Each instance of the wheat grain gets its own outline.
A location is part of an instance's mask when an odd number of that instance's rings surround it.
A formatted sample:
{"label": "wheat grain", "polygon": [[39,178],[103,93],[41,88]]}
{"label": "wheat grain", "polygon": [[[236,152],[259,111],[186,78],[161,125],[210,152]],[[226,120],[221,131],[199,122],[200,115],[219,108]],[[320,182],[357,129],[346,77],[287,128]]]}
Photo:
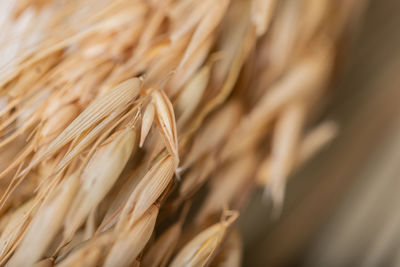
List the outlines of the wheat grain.
{"label": "wheat grain", "polygon": [[179,162],[178,147],[177,135],[175,117],[172,105],[168,98],[163,91],[156,90],[152,92],[152,97],[156,110],[156,114],[157,124],[164,139],[165,144],[170,152],[174,157],[175,160]]}
{"label": "wheat grain", "polygon": [[169,266],[177,267],[178,266],[205,266],[209,263],[217,249],[221,244],[226,234],[227,229],[236,219],[238,215],[237,213],[232,213],[232,215],[225,218],[223,218],[222,222],[213,225],[203,231],[199,234],[187,244],[181,250],[175,257]]}
{"label": "wheat grain", "polygon": [[106,259],[104,266],[129,266],[136,258],[142,250],[150,238],[153,231],[158,212],[158,206],[152,205],[142,216],[137,222],[132,225],[129,221],[131,221],[130,217],[128,221],[122,222],[124,223],[121,230],[117,235],[117,239]]}
{"label": "wheat grain", "polygon": [[144,214],[144,213],[161,195],[171,180],[177,167],[176,161],[173,157],[168,155],[163,158],[152,167],[146,174],[135,188],[128,200],[121,214],[121,217],[119,225],[127,219],[125,218],[129,218],[130,222],[133,223]]}
{"label": "wheat grain", "polygon": [[38,211],[34,216],[25,234],[21,243],[11,259],[10,259],[6,266],[14,266],[31,265],[41,258],[55,235],[56,235],[62,225],[63,221],[78,188],[79,183],[79,179],[76,173],[75,173],[65,179],[62,184],[55,189],[44,202]]}
{"label": "wheat grain", "polygon": [[[295,159],[294,165],[294,169],[298,168],[308,160],[323,147],[329,143],[336,136],[337,132],[337,126],[333,121],[328,121],[322,123],[308,133],[306,135],[299,145],[298,152]],[[258,183],[266,188],[270,180],[271,175],[270,166],[270,158],[266,158],[263,163],[261,163],[258,171],[256,177]]]}
{"label": "wheat grain", "polygon": [[155,242],[151,247],[145,254],[143,258],[142,265],[146,267],[147,266],[161,267],[166,266],[175,249],[181,234],[183,226],[183,223],[189,209],[189,205],[185,205],[178,221],[168,228]]}
{"label": "wheat grain", "polygon": [[269,190],[274,201],[278,207],[282,206],[284,190],[287,178],[294,164],[295,160],[294,154],[296,156],[298,149],[299,137],[301,134],[305,116],[305,109],[303,103],[295,103],[289,106],[288,106],[279,119],[277,123],[273,138],[270,167],[271,175],[270,186],[266,189]]}
{"label": "wheat grain", "polygon": [[149,132],[154,120],[155,112],[155,108],[153,104],[154,103],[149,103],[145,110],[144,114],[143,114],[141,130],[140,137],[139,147],[142,147]]}
{"label": "wheat grain", "polygon": [[135,129],[127,128],[116,133],[108,138],[98,149],[90,160],[83,172],[81,177],[82,185],[75,198],[65,222],[65,235],[67,239],[71,238],[88,214],[90,210],[97,206],[102,199],[111,188],[122,171],[130,156],[136,140],[136,134]]}
{"label": "wheat grain", "polygon": [[235,229],[228,235],[227,239],[223,245],[222,249],[210,265],[210,266],[229,267],[240,267],[242,260],[243,246],[242,241],[239,235],[240,235],[237,229]]}

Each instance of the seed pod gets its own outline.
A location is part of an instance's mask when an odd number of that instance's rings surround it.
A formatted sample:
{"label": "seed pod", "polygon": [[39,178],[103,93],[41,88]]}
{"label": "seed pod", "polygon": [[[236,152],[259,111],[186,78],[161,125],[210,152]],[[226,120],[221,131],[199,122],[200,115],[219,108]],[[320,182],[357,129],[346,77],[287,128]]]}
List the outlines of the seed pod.
{"label": "seed pod", "polygon": [[139,147],[142,147],[150,130],[154,120],[155,110],[153,103],[149,103],[145,110],[145,111],[143,115],[141,129],[141,133],[140,138]]}
{"label": "seed pod", "polygon": [[[292,171],[299,167],[311,158],[320,150],[330,142],[334,139],[337,133],[337,125],[330,121],[323,123],[310,131],[301,142],[299,145],[298,153],[296,156],[294,164],[294,168]],[[261,186],[266,187],[270,180],[271,175],[270,164],[270,158],[266,158],[262,163],[259,168],[257,172],[256,178],[256,182]]]}
{"label": "seed pod", "polygon": [[185,245],[175,257],[169,266],[175,267],[186,266],[205,266],[210,263],[210,261],[224,239],[228,228],[237,218],[238,214],[237,212],[230,211],[231,215],[232,216],[223,218],[222,222],[213,225],[204,230],[194,238]]}
{"label": "seed pod", "polygon": [[0,251],[1,253],[5,251],[10,245],[11,241],[14,237],[15,232],[20,228],[22,227],[23,222],[25,219],[25,217],[28,213],[33,207],[35,203],[35,199],[33,198],[28,201],[22,205],[11,214],[6,225],[2,230],[0,238]]}
{"label": "seed pod", "polygon": [[182,1],[175,5],[170,8],[168,13],[169,17],[177,20],[180,19],[182,23],[176,24],[175,28],[171,34],[170,38],[172,42],[175,42],[192,30],[195,25],[199,23],[199,21],[203,18],[206,13],[212,2],[208,0],[206,0],[198,3],[195,9],[194,7],[193,9],[194,1]]}
{"label": "seed pod", "polygon": [[98,262],[100,258],[103,254],[108,246],[110,245],[113,240],[112,235],[108,232],[100,235],[90,240],[85,243],[79,248],[72,252],[64,259],[55,266],[60,267],[65,267],[84,266],[93,267],[98,266]]}
{"label": "seed pod", "polygon": [[58,267],[65,267],[82,266],[93,267],[98,266],[97,263],[101,255],[101,249],[97,247],[94,247],[89,250],[83,250],[78,254],[74,254],[70,257],[63,261],[59,264],[55,265]]}
{"label": "seed pod", "polygon": [[331,66],[330,62],[332,50],[328,47],[318,48],[316,51],[306,56],[294,65],[285,76],[264,94],[250,113],[242,118],[240,124],[231,134],[229,139],[224,147],[222,154],[222,158],[231,158],[239,154],[243,151],[256,144],[260,137],[263,137],[264,130],[274,117],[289,103],[295,99],[302,98],[320,89],[325,82]]}
{"label": "seed pod", "polygon": [[211,35],[200,45],[188,59],[184,65],[179,66],[175,74],[171,78],[167,84],[166,88],[166,92],[169,96],[174,97],[181,91],[182,87],[198,70],[202,65],[206,59],[209,54],[211,48],[214,43],[215,37]]}
{"label": "seed pod", "polygon": [[239,119],[241,111],[240,105],[236,102],[231,102],[227,104],[210,119],[199,132],[195,139],[189,154],[187,155],[183,164],[183,170],[189,167],[203,155],[207,152],[212,150],[219,146],[226,138],[229,134],[235,124]]}
{"label": "seed pod", "polygon": [[66,178],[50,195],[45,201],[34,216],[23,238],[21,243],[8,263],[8,266],[15,266],[32,265],[41,258],[50,244],[54,237],[62,226],[65,216],[78,188],[79,182],[79,178],[76,173],[75,173]]}
{"label": "seed pod", "polygon": [[239,233],[237,229],[234,229],[229,235],[223,245],[222,249],[210,265],[210,266],[215,267],[241,267],[242,253],[243,245]]}
{"label": "seed pod", "polygon": [[74,234],[77,229],[83,222],[91,210],[97,206],[114,184],[122,171],[131,154],[135,143],[136,137],[135,129],[127,128],[117,132],[108,138],[97,150],[88,163],[82,174],[82,185],[79,190],[65,221],[65,235],[68,239]]}
{"label": "seed pod", "polygon": [[217,2],[216,2],[210,12],[206,13],[204,17],[199,24],[196,29],[187,48],[180,64],[181,66],[184,65],[187,60],[197,48],[201,44],[204,42],[211,33],[218,25],[222,19],[225,12],[229,4],[230,0],[222,0]]}
{"label": "seed pod", "polygon": [[243,157],[231,162],[230,164],[220,169],[210,181],[210,189],[206,199],[199,211],[196,218],[196,222],[200,225],[210,216],[215,214],[226,206],[232,206],[234,199],[238,199],[243,190],[247,185],[252,183],[252,177],[256,167],[257,159],[254,155],[254,151],[250,151],[249,153],[243,155]]}
{"label": "seed pod", "polygon": [[210,66],[206,65],[197,72],[188,82],[184,87],[178,97],[176,104],[176,108],[178,116],[177,125],[178,123],[178,129],[181,129],[186,122],[190,117],[196,109],[200,101],[209,81],[210,75]]}
{"label": "seed pod", "polygon": [[185,175],[181,185],[179,188],[180,197],[181,196],[183,200],[192,194],[207,181],[207,179],[211,173],[215,169],[217,165],[216,160],[214,156],[207,156],[204,160],[200,161],[188,171]]}
{"label": "seed pod", "polygon": [[111,91],[95,100],[54,140],[40,156],[21,172],[20,176],[24,175],[28,171],[35,166],[42,160],[50,156],[59,149],[80,134],[109,115],[118,108],[124,107],[134,100],[140,91],[141,81],[137,78],[133,78],[122,83],[115,87]]}
{"label": "seed pod", "polygon": [[40,137],[41,143],[47,143],[49,139],[59,134],[78,114],[79,110],[78,105],[70,104],[62,107],[51,116],[49,118],[44,125],[40,132]]}
{"label": "seed pod", "polygon": [[106,258],[104,265],[105,267],[124,266],[129,266],[136,258],[143,249],[152,235],[154,228],[159,209],[156,205],[152,205],[135,224],[131,225],[128,221],[125,221],[122,229],[116,233],[118,237]]}
{"label": "seed pod", "polygon": [[0,265],[4,264],[4,260],[8,258],[10,252],[15,248],[15,244],[19,241],[25,230],[30,220],[30,215],[35,206],[36,200],[34,197],[19,208],[15,212],[9,219],[8,223],[4,230],[1,234],[0,239]]}
{"label": "seed pod", "polygon": [[152,94],[153,100],[156,110],[156,114],[157,124],[159,128],[163,138],[166,146],[171,154],[179,162],[178,147],[177,133],[176,126],[175,117],[172,105],[168,98],[163,91],[155,90]]}
{"label": "seed pod", "polygon": [[55,173],[61,170],[66,166],[96,138],[100,135],[101,132],[115,120],[118,114],[118,112],[114,112],[98,124],[82,137],[79,140],[73,147],[72,149],[68,150],[68,151],[62,159],[57,165],[54,171]]}
{"label": "seed pod", "polygon": [[166,265],[172,254],[174,250],[181,232],[181,224],[175,223],[163,233],[151,247],[149,251],[145,255],[142,262],[142,266],[147,267],[162,267]]}
{"label": "seed pod", "polygon": [[181,234],[183,224],[187,214],[189,210],[189,205],[185,205],[181,213],[179,220],[167,229],[155,242],[146,253],[143,258],[142,265],[145,267],[162,267],[166,266],[175,249]]}
{"label": "seed pod", "polygon": [[299,141],[305,118],[305,108],[303,103],[294,103],[285,110],[279,119],[276,126],[273,137],[270,168],[271,174],[271,181],[267,188],[271,194],[273,202],[279,210],[283,201],[286,180],[292,169],[295,161],[295,156],[298,152]]}
{"label": "seed pod", "polygon": [[173,157],[169,155],[167,155],[153,166],[146,174],[135,188],[121,213],[121,216],[117,229],[128,217],[131,224],[141,217],[148,208],[159,198],[166,188],[170,182],[172,178],[177,167],[177,164]]}

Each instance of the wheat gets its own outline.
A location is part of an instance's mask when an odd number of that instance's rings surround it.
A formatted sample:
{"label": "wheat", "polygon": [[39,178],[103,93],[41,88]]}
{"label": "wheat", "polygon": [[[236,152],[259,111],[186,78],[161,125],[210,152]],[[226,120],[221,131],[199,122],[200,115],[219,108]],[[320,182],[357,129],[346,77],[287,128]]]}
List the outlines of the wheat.
{"label": "wheat", "polygon": [[102,199],[111,188],[122,171],[131,154],[135,142],[136,136],[135,130],[131,128],[128,128],[117,132],[108,138],[97,150],[88,163],[81,176],[82,184],[71,206],[71,210],[67,216],[65,223],[65,236],[68,237],[72,236],[83,220],[87,216],[91,209],[95,208]]}
{"label": "wheat", "polygon": [[245,154],[244,157],[230,163],[216,172],[210,183],[210,191],[202,206],[199,210],[195,219],[197,224],[202,225],[211,216],[219,213],[224,207],[228,206],[232,207],[235,206],[234,200],[240,199],[238,196],[248,184],[252,184],[253,173],[257,160],[252,152]]}
{"label": "wheat", "polygon": [[123,222],[125,218],[129,218],[130,222],[132,223],[143,215],[146,210],[158,199],[171,181],[177,166],[176,160],[171,156],[165,156],[150,169],[135,188],[128,200],[122,212],[120,221]]}
{"label": "wheat", "polygon": [[70,175],[65,181],[54,190],[44,202],[32,220],[20,245],[7,265],[12,266],[31,265],[41,258],[55,235],[56,235],[62,225],[63,221],[78,188],[79,182],[79,177],[75,174]]}
{"label": "wheat", "polygon": [[170,265],[174,267],[179,266],[204,266],[208,264],[225,237],[227,229],[236,219],[238,215],[237,213],[230,214],[230,211],[226,216],[221,222],[211,226],[200,233],[198,235],[182,248],[172,261]]}
{"label": "wheat", "polygon": [[241,238],[237,229],[234,229],[225,242],[222,247],[221,250],[209,266],[230,267],[237,267],[241,266],[242,255],[242,251],[243,247]]}
{"label": "wheat", "polygon": [[[303,164],[308,160],[318,151],[327,144],[336,136],[337,132],[337,126],[334,122],[329,121],[322,123],[310,131],[304,138],[298,146],[298,151],[295,156],[293,169],[291,171],[297,168]],[[256,177],[259,184],[266,187],[270,181],[271,174],[270,167],[270,159],[268,158],[261,163],[258,171]]]}
{"label": "wheat", "polygon": [[140,137],[140,141],[139,146],[142,147],[144,143],[152,125],[154,120],[155,112],[155,108],[153,103],[149,103],[145,110],[145,111],[143,115],[141,129]]}
{"label": "wheat", "polygon": [[118,231],[116,240],[112,247],[112,248],[105,261],[104,266],[128,266],[132,263],[142,250],[150,238],[154,228],[158,212],[158,206],[153,205],[143,214],[144,215],[133,224],[132,225],[130,217],[127,221],[123,221],[124,225],[122,226],[120,231]]}
{"label": "wheat", "polygon": [[183,227],[183,223],[189,209],[189,205],[185,205],[178,221],[169,227],[154,243],[151,247],[145,254],[142,262],[143,266],[157,266],[161,267],[166,266],[174,251],[180,237]]}
{"label": "wheat", "polygon": [[[237,233],[230,233],[239,211],[256,185],[271,193],[275,208],[283,203],[287,178],[336,135],[336,127],[330,122],[323,122],[314,128],[315,114],[325,100],[324,90],[335,67],[337,48],[350,16],[360,0],[345,5],[331,1],[305,0],[250,0],[164,0],[109,0],[57,1],[3,0],[9,2],[11,8],[4,16],[1,34],[0,51],[12,62],[1,61],[0,109],[0,264],[11,266],[190,266],[240,266],[242,245]],[[227,207],[236,211],[227,212]]]}

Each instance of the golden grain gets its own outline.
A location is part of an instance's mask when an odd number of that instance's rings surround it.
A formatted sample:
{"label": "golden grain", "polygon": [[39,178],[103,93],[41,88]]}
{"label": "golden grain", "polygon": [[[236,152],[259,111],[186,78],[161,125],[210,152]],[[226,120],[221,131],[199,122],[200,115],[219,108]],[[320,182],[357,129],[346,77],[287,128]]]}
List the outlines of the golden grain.
{"label": "golden grain", "polygon": [[[236,233],[228,231],[238,216],[238,212],[227,212],[225,208],[240,209],[255,183],[268,188],[277,207],[283,201],[285,184],[290,174],[336,135],[334,124],[324,123],[303,134],[304,125],[309,126],[322,102],[324,89],[336,64],[336,48],[350,16],[361,0],[343,3],[313,0],[253,0],[249,1],[233,0],[168,0],[66,1],[60,6],[57,1],[5,0],[15,9],[4,15],[0,48],[6,58],[14,57],[11,63],[1,62],[0,103],[0,265],[17,266],[27,265],[48,266],[167,266],[241,266],[241,242]],[[204,203],[188,212],[189,202],[203,197]],[[192,223],[184,224],[186,214],[190,214]],[[225,209],[221,221],[217,216]],[[29,13],[29,20],[21,20]]]}

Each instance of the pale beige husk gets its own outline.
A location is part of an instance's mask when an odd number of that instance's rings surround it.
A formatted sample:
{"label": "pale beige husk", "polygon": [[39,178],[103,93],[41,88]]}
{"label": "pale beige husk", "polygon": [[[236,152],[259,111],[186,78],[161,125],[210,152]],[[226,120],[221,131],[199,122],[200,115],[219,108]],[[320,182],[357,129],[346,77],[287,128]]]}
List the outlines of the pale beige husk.
{"label": "pale beige husk", "polygon": [[209,227],[201,232],[186,244],[178,253],[171,262],[170,266],[176,267],[179,266],[205,266],[209,264],[213,256],[215,256],[216,251],[223,241],[228,229],[231,225],[236,219],[238,215],[237,213],[234,213],[227,215],[228,217],[222,219],[222,221]]}

